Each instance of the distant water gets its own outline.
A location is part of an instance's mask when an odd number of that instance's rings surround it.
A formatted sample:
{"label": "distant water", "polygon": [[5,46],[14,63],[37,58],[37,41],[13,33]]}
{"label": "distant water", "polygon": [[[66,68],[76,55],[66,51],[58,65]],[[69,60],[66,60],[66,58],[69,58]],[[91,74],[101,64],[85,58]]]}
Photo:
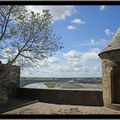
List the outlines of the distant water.
{"label": "distant water", "polygon": [[[35,86],[34,88],[37,87],[35,88],[39,88],[39,84],[42,88],[42,85],[44,89],[46,87],[42,84],[40,83],[49,82],[53,82],[64,83],[68,84],[66,83],[78,84],[82,83],[87,85],[88,84],[101,84],[102,80],[101,78],[24,78],[26,79],[21,78],[20,82],[20,86],[23,87],[23,86],[30,87],[31,87],[31,86],[32,83],[36,83],[38,84],[33,84],[32,86]],[[29,85],[29,86],[26,85],[30,84]]]}
{"label": "distant water", "polygon": [[93,77],[89,78],[41,78],[37,77],[39,78],[35,77],[23,77],[22,76],[21,81],[25,81],[28,80],[32,82],[32,81],[35,82],[33,81],[47,82],[65,82],[69,81],[78,82],[87,82],[92,81],[90,82],[94,81],[92,82],[98,81],[96,82],[101,82],[102,78],[93,78],[95,77],[91,78]]}
{"label": "distant water", "polygon": [[32,84],[28,84],[23,87],[26,88],[38,88],[36,89],[43,88],[47,88],[47,86],[43,83],[30,83]]}
{"label": "distant water", "polygon": [[[101,84],[95,84],[81,83],[68,82],[64,82],[62,83],[57,83],[55,87],[55,88],[64,89],[101,89],[102,88]],[[22,87],[25,88],[31,88],[40,89],[44,89],[48,88],[45,84],[41,82],[42,83],[34,83],[28,84]]]}
{"label": "distant water", "polygon": [[46,85],[45,87],[44,82],[56,82],[59,84],[55,87],[60,88],[58,87],[63,88],[77,88],[75,89],[80,88],[97,88],[95,89],[100,88],[101,90],[101,85],[102,79],[100,78],[46,78],[48,79],[40,78],[32,78],[22,79],[21,77],[20,85],[21,87],[25,86],[23,87],[30,88],[46,88]]}

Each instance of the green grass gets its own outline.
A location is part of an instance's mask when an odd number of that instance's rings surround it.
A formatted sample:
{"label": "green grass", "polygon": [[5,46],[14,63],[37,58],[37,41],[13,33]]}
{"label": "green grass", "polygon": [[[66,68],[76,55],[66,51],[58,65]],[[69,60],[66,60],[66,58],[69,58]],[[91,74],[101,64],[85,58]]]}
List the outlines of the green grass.
{"label": "green grass", "polygon": [[49,88],[55,88],[55,85],[58,83],[53,82],[55,83],[52,82],[50,83],[43,83]]}

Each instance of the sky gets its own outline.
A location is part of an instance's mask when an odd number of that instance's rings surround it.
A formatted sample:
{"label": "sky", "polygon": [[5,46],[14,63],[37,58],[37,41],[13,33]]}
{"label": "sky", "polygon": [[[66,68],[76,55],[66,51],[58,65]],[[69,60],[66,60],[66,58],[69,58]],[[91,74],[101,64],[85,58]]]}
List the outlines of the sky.
{"label": "sky", "polygon": [[25,69],[21,71],[21,76],[28,77],[102,77],[102,69],[101,60],[98,56],[98,54],[102,49],[106,47],[106,46],[112,39],[115,33],[119,27],[120,22],[120,16],[118,11],[120,11],[120,6],[108,6],[102,5],[88,6],[84,5],[80,6],[76,5],[78,6],[26,6],[27,10],[36,12],[40,12],[44,9],[49,9],[51,14],[53,17],[53,22],[52,24],[53,30],[56,35],[61,37],[61,42],[63,42],[64,47],[63,49],[58,51],[52,56],[40,61],[40,67],[38,68],[31,68],[28,70]]}

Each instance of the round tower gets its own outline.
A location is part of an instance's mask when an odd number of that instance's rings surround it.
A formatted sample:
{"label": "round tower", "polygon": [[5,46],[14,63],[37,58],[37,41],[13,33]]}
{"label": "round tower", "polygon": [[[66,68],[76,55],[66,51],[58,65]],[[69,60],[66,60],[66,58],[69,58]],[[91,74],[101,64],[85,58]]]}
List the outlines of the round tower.
{"label": "round tower", "polygon": [[120,105],[119,107],[120,103],[120,27],[115,34],[112,40],[107,46],[106,48],[101,51],[98,55],[102,60],[102,80],[103,96],[104,106],[116,109],[119,109],[120,111]]}

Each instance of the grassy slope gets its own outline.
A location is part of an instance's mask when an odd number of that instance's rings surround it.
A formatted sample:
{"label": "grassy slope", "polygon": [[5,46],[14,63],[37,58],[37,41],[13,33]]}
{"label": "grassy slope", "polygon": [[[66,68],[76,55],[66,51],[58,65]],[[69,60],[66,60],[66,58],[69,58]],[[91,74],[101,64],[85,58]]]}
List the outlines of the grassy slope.
{"label": "grassy slope", "polygon": [[49,88],[55,88],[55,85],[58,83],[43,83]]}

